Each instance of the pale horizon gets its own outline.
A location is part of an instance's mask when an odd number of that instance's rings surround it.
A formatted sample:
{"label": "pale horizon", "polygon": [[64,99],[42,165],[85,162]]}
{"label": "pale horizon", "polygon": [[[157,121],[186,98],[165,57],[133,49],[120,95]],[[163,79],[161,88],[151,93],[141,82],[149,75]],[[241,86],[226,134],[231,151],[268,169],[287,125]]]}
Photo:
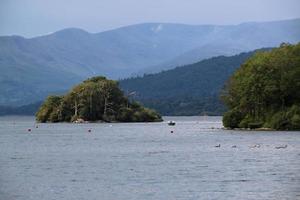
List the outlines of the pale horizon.
{"label": "pale horizon", "polygon": [[97,33],[131,25],[147,23],[167,23],[197,25],[237,25],[242,23],[276,21],[295,19],[300,18],[300,13],[297,11],[300,6],[300,2],[296,0],[261,0],[247,1],[227,0],[222,2],[215,0],[208,2],[194,0],[186,1],[180,0],[175,2],[171,0],[154,1],[144,0],[129,0],[125,2],[118,0],[101,0],[103,1],[89,0],[84,2],[80,1],[66,1],[62,2],[57,0],[48,1],[26,0],[22,1],[12,0],[4,0],[0,2],[0,36],[18,35],[29,38],[44,35],[64,29],[73,27],[82,29],[92,33]]}
{"label": "pale horizon", "polygon": [[166,22],[145,22],[130,24],[126,25],[122,25],[118,27],[110,28],[109,29],[95,32],[89,31],[83,28],[79,27],[67,27],[42,34],[39,35],[27,36],[15,34],[5,35],[0,35],[0,37],[3,36],[16,36],[23,37],[27,39],[43,36],[50,35],[57,32],[68,29],[77,29],[85,31],[92,34],[103,33],[101,32],[112,31],[118,29],[127,27],[132,26],[146,24],[173,24],[193,26],[237,26],[242,24],[253,23],[262,23],[275,22],[292,20],[296,20],[300,19],[300,17],[298,18],[281,19],[277,20],[259,21],[247,21],[235,24],[190,24],[186,23]]}

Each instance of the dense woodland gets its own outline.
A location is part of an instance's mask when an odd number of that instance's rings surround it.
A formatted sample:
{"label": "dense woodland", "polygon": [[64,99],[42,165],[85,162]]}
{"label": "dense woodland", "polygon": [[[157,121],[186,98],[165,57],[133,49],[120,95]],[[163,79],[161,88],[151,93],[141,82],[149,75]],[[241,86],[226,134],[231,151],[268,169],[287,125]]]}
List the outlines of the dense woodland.
{"label": "dense woodland", "polygon": [[[250,52],[232,56],[221,56],[208,59],[193,64],[180,67],[170,70],[155,74],[144,75],[143,77],[139,77],[127,79],[120,81],[120,87],[127,92],[135,92],[135,95],[131,97],[145,105],[158,111],[163,115],[221,115],[227,110],[219,97],[220,92],[224,86],[225,83],[238,67],[255,53],[254,52]],[[265,51],[270,49],[261,49]]]}
{"label": "dense woodland", "polygon": [[230,110],[224,114],[223,119],[224,127],[235,128],[259,128],[261,127],[279,130],[300,130],[300,43],[296,45],[284,44],[270,52],[261,52],[257,53],[243,64],[234,74],[230,79],[224,92],[223,97],[224,101]]}
{"label": "dense woodland", "polygon": [[45,101],[36,114],[37,121],[42,122],[63,122],[88,121],[100,121],[111,122],[115,121],[124,122],[153,122],[162,120],[160,115],[154,111],[143,107],[137,103],[128,99],[119,88],[116,81],[106,79],[105,77],[93,77],[76,86],[64,96],[49,96]]}

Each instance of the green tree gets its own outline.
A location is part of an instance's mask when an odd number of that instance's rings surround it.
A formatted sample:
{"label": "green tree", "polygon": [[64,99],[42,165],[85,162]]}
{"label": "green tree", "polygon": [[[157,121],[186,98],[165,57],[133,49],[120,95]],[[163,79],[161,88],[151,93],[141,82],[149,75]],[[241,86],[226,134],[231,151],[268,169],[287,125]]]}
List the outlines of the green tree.
{"label": "green tree", "polygon": [[132,121],[141,122],[161,121],[161,116],[153,110],[149,110],[134,102],[130,102],[124,95],[118,86],[118,82],[104,78],[106,77],[95,77],[88,79],[72,88],[65,96],[58,97],[54,96],[49,96],[36,114],[37,121],[44,122],[74,121],[81,119],[88,121],[95,121],[99,120],[108,122],[115,121],[134,122]]}
{"label": "green tree", "polygon": [[[262,126],[277,129],[298,129],[298,114],[287,114],[290,113],[297,113],[290,110],[300,105],[300,44],[295,45],[283,44],[280,47],[268,52],[259,52],[247,60],[233,75],[228,82],[222,97],[229,110],[224,116],[224,126],[232,128],[249,128]],[[242,118],[237,118],[235,114],[237,111],[241,114]]]}

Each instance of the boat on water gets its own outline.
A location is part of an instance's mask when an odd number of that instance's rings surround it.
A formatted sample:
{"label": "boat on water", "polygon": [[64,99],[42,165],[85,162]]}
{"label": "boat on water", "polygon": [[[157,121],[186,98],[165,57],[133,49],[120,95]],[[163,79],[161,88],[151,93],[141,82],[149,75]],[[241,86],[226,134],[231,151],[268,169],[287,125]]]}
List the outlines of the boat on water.
{"label": "boat on water", "polygon": [[170,126],[174,126],[176,124],[175,121],[168,121],[168,125]]}

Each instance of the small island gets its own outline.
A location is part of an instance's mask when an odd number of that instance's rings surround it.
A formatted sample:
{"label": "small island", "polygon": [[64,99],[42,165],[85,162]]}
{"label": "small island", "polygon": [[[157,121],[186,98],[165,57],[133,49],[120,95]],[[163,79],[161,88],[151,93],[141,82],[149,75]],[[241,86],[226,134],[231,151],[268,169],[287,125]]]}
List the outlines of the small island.
{"label": "small island", "polygon": [[265,52],[258,52],[241,66],[230,79],[223,94],[223,99],[229,110],[224,114],[223,121],[224,126],[228,128],[256,129],[291,130],[300,130],[300,43],[296,45],[283,44],[278,48]]}
{"label": "small island", "polygon": [[82,122],[89,121],[96,122],[94,121],[105,122],[157,122],[162,121],[161,116],[155,111],[144,107],[134,101],[130,101],[119,88],[117,81],[109,80],[104,77],[99,76],[88,79],[77,85],[64,96],[49,96],[41,106],[36,114],[36,120],[41,123],[50,122]]}

